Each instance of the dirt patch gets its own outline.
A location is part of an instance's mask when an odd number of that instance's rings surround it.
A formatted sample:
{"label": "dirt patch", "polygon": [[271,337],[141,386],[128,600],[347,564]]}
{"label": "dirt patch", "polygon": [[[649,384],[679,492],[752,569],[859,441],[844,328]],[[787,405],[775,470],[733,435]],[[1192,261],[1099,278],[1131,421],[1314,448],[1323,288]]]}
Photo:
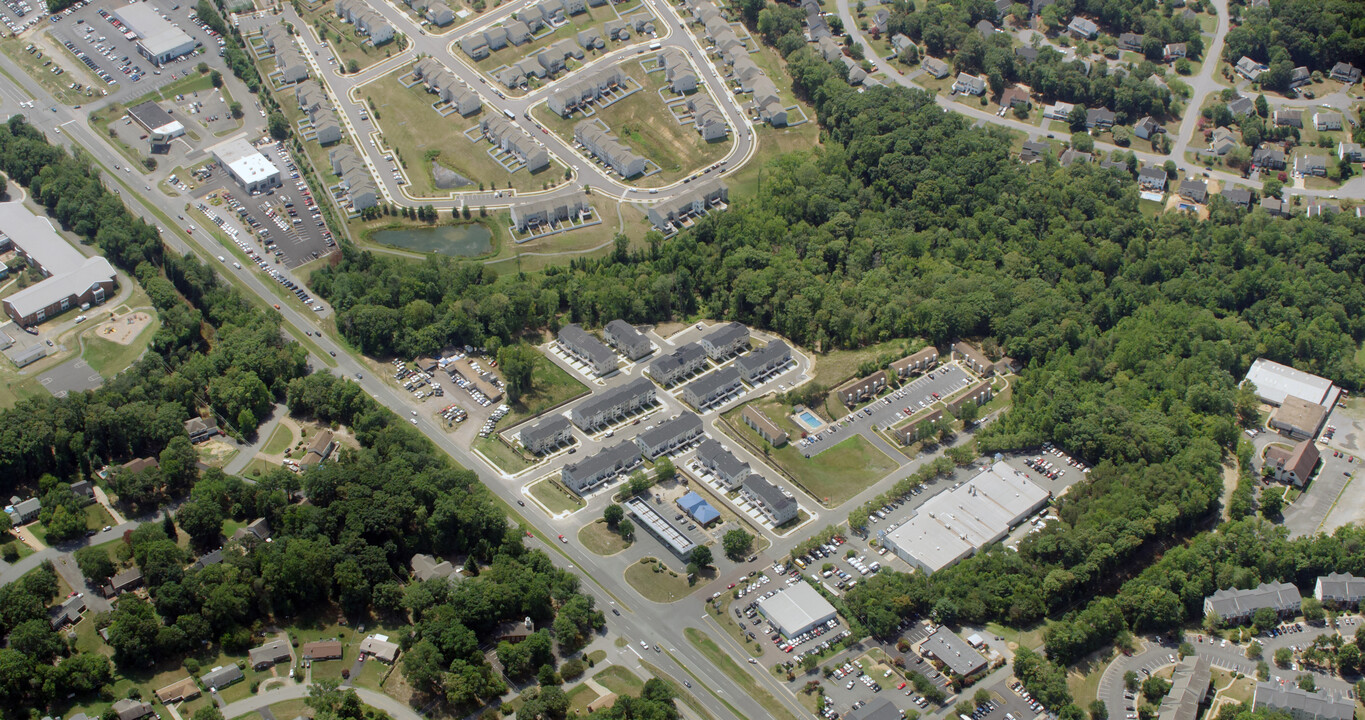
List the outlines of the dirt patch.
{"label": "dirt patch", "polygon": [[95,333],[97,337],[122,345],[130,345],[151,321],[151,315],[145,312],[135,312],[125,316],[111,315],[111,319],[95,327]]}

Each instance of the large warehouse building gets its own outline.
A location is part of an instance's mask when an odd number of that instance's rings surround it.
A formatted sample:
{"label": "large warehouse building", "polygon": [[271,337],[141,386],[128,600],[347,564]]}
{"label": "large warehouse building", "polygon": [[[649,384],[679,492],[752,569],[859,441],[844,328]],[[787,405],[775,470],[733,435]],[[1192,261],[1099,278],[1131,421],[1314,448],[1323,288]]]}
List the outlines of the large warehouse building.
{"label": "large warehouse building", "polygon": [[99,304],[112,296],[116,287],[116,274],[109,262],[102,257],[85,257],[56,232],[48,220],[33,214],[19,202],[0,204],[0,252],[12,249],[43,275],[44,279],[6,297],[3,302],[6,313],[20,326],[34,325],[74,307],[86,304]]}
{"label": "large warehouse building", "polygon": [[1278,406],[1268,421],[1269,427],[1295,439],[1308,440],[1316,437],[1342,392],[1330,380],[1263,358],[1257,358],[1249,369],[1244,382],[1253,383],[1258,398],[1269,404]]}
{"label": "large warehouse building", "polygon": [[248,193],[264,192],[281,185],[280,172],[271,160],[259,151],[247,140],[240,138],[220,144],[212,149],[212,153],[215,158],[236,182]]}
{"label": "large warehouse building", "polygon": [[938,494],[923,504],[915,515],[902,525],[884,534],[882,542],[902,559],[926,573],[936,572],[1003,538],[1010,529],[1046,504],[1051,494],[1000,460],[954,490]]}
{"label": "large warehouse building", "polygon": [[194,51],[196,43],[192,37],[162,17],[157,9],[145,3],[134,3],[112,11],[114,16],[138,37],[137,46],[139,53],[152,62],[160,65]]}
{"label": "large warehouse building", "polygon": [[798,582],[784,590],[780,590],[770,598],[758,601],[758,608],[779,633],[788,638],[792,638],[836,618],[836,612],[833,606],[811,586],[804,582]]}

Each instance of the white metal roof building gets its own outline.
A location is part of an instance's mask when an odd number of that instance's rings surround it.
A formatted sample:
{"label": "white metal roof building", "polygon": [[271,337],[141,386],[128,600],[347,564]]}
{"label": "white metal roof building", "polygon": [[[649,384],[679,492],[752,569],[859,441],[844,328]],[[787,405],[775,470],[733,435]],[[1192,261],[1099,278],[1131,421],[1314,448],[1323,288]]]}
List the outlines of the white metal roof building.
{"label": "white metal roof building", "polygon": [[0,203],[0,251],[12,247],[47,278],[4,298],[5,312],[17,323],[23,326],[35,324],[79,304],[103,302],[114,290],[116,283],[116,272],[104,257],[87,258],[61,237],[46,218],[35,215],[20,203]]}
{"label": "white metal roof building", "polygon": [[140,53],[158,65],[191,52],[196,48],[195,39],[168,21],[153,7],[145,3],[134,3],[112,11],[114,16],[138,36],[137,46]]}
{"label": "white metal roof building", "polygon": [[1335,387],[1330,380],[1263,358],[1259,358],[1253,362],[1244,379],[1255,384],[1257,396],[1265,402],[1275,405],[1281,405],[1287,396],[1293,396],[1330,408],[1334,406],[1340,393],[1340,389]]}
{"label": "white metal roof building", "polygon": [[273,162],[242,137],[221,144],[212,148],[212,154],[234,179],[249,193],[262,192],[281,185],[280,172]]}
{"label": "white metal roof building", "polygon": [[883,535],[883,543],[905,561],[928,573],[936,572],[1003,538],[1011,528],[1040,508],[1049,500],[1050,493],[1001,461],[996,463],[956,489],[938,494],[923,504],[907,522]]}
{"label": "white metal roof building", "polygon": [[836,609],[817,591],[805,582],[798,582],[784,590],[780,590],[770,598],[758,601],[758,608],[768,620],[784,637],[791,638],[799,635],[815,627],[826,623],[836,617]]}

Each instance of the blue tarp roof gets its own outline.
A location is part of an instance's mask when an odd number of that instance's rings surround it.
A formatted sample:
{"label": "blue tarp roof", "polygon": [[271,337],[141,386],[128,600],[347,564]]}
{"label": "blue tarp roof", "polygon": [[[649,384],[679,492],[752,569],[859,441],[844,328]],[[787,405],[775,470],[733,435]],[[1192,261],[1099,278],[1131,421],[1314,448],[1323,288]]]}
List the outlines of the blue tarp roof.
{"label": "blue tarp roof", "polygon": [[719,512],[707,502],[704,501],[691,511],[692,517],[699,523],[705,525],[719,518],[720,516]]}
{"label": "blue tarp roof", "polygon": [[686,494],[677,500],[677,503],[682,510],[690,514],[700,505],[706,504],[706,500],[694,491],[690,491]]}

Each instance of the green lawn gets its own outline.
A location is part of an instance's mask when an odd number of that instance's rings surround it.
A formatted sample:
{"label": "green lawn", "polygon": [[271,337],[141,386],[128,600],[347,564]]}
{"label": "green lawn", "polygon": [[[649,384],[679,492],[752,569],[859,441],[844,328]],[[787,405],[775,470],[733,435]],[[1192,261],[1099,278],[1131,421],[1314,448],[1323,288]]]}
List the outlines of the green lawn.
{"label": "green lawn", "polygon": [[612,665],[596,673],[593,679],[619,696],[626,695],[638,697],[643,690],[643,681],[627,668],[617,665]]}
{"label": "green lawn", "polygon": [[600,697],[592,688],[585,684],[580,684],[567,693],[567,697],[570,705],[570,715],[577,714],[586,715],[588,711],[588,705]]}
{"label": "green lawn", "polygon": [[588,393],[587,387],[563,369],[542,355],[537,357],[533,371],[531,392],[525,394],[515,402],[509,402],[510,411],[504,422],[504,427],[510,427],[547,411],[551,408]]}
{"label": "green lawn", "polygon": [[435,186],[429,152],[437,155],[434,161],[458,173],[476,184],[500,188],[513,187],[521,191],[540,190],[550,183],[563,182],[563,167],[554,162],[534,174],[525,169],[510,174],[485,152],[492,146],[486,141],[471,142],[463,133],[471,127],[479,124],[485,113],[496,112],[493,108],[485,108],[471,117],[462,117],[457,113],[442,118],[429,106],[438,98],[427,92],[421,84],[408,89],[398,82],[399,77],[411,71],[406,67],[361,86],[357,92],[371,103],[386,146],[396,153],[395,160],[404,164],[410,184],[408,190],[414,195],[422,197],[446,197],[454,190],[440,190]]}
{"label": "green lawn", "polygon": [[531,485],[529,489],[531,495],[551,512],[556,514],[566,512],[572,512],[584,506],[583,501],[575,495],[561,488],[550,480],[542,480]]}
{"label": "green lawn", "polygon": [[279,454],[284,452],[290,448],[294,442],[294,438],[292,430],[283,424],[278,424],[263,447],[262,452],[269,455]]}
{"label": "green lawn", "polygon": [[699,650],[718,668],[728,676],[747,694],[755,700],[769,713],[768,717],[778,720],[797,720],[787,707],[769,692],[758,684],[754,677],[745,670],[702,631],[694,628],[686,628],[685,633],[690,643]]}
{"label": "green lawn", "polygon": [[670,603],[685,598],[701,585],[689,586],[686,576],[666,568],[656,573],[656,562],[635,562],[624,573],[625,578],[630,585],[646,599],[659,603]]}
{"label": "green lawn", "polygon": [[11,534],[5,534],[5,542],[0,542],[0,557],[3,557],[8,547],[13,547],[17,553],[16,560],[26,557],[34,553],[33,549],[19,540]]}
{"label": "green lawn", "polygon": [[265,475],[281,465],[268,461],[263,458],[257,457],[251,460],[242,471],[240,475],[247,478],[253,478]]}
{"label": "green lawn", "polygon": [[[31,41],[23,39],[13,39],[0,42],[0,49],[45,89],[59,102],[65,105],[71,105],[91,101],[88,97],[67,87],[73,82],[79,82],[93,89],[93,94],[97,96],[103,85],[103,81],[95,80],[91,83],[91,79],[77,59],[68,55],[65,60],[58,62],[55,55],[47,52],[40,46],[32,55],[25,50]],[[51,74],[52,65],[60,65],[65,72],[59,76]],[[37,57],[41,51],[43,58]],[[72,71],[81,67],[81,71]],[[19,85],[16,79],[13,84]],[[50,61],[51,65],[44,65]]]}
{"label": "green lawn", "polygon": [[354,685],[370,689],[379,692],[383,692],[382,683],[390,667],[379,661],[372,659],[365,662],[359,675],[351,679]]}
{"label": "green lawn", "polygon": [[[369,65],[384,59],[394,53],[400,52],[396,39],[377,47],[367,44],[366,39],[357,32],[352,25],[342,22],[336,14],[333,3],[320,2],[311,5],[304,2],[301,19],[312,27],[321,22],[327,44],[334,49],[339,57],[339,62],[344,66],[354,59],[359,69],[363,69]],[[319,58],[320,65],[324,68],[329,68],[328,59],[324,56]]]}
{"label": "green lawn", "polygon": [[128,367],[142,354],[160,326],[159,318],[153,312],[151,320],[129,344],[125,345],[106,340],[91,332],[85,336],[85,350],[83,357],[90,366],[106,379],[111,379]]}
{"label": "green lawn", "polygon": [[578,534],[579,542],[590,551],[598,555],[605,556],[613,555],[629,547],[631,543],[622,539],[620,534],[608,528],[606,520],[598,520],[583,527]]}
{"label": "green lawn", "polygon": [[[768,458],[785,471],[804,489],[827,507],[837,507],[896,468],[898,464],[860,435],[854,435],[810,458],[805,458],[795,442],[770,450]],[[784,407],[775,400],[755,400],[755,406],[790,434],[794,442],[801,433],[787,419]],[[729,429],[756,448],[763,448],[763,440],[737,417],[741,407],[724,414]]]}
{"label": "green lawn", "polygon": [[519,452],[509,447],[499,440],[491,436],[486,438],[480,438],[474,441],[473,448],[478,451],[503,471],[514,474],[532,466]]}
{"label": "green lawn", "polygon": [[[658,165],[662,172],[639,179],[635,184],[648,187],[670,184],[725,157],[733,145],[732,135],[714,142],[704,142],[691,124],[680,126],[660,97],[659,90],[666,86],[665,72],[645,73],[638,63],[624,62],[620,67],[644,88],[626,98],[598,111],[594,118],[603,121],[615,136],[637,153]],[[586,118],[578,113],[564,119],[545,105],[538,105],[534,113],[542,123],[572,146],[574,126]],[[699,90],[693,97],[706,96],[705,90]]]}

